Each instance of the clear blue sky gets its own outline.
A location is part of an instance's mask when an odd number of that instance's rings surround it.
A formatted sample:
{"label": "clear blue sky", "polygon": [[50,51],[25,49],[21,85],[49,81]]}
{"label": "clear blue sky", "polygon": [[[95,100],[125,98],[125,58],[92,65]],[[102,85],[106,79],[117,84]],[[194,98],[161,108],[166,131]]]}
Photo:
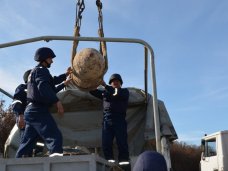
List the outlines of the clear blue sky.
{"label": "clear blue sky", "polygon": [[[106,37],[114,37],[137,38],[147,41],[154,48],[155,58],[158,98],[164,101],[180,140],[192,144],[199,144],[201,136],[205,133],[211,133],[220,130],[228,129],[228,30],[228,0],[180,0],[164,1],[146,0],[142,1],[136,0],[103,0],[104,30]],[[75,5],[77,1],[69,0],[1,0],[0,11],[0,43],[4,43],[18,40],[47,35],[59,35],[71,36],[73,33],[73,29],[75,21]],[[53,41],[48,43],[41,42],[0,49],[0,87],[13,94],[15,87],[22,82],[22,76],[25,71],[37,65],[33,60],[34,53],[36,49],[42,46],[47,46],[52,48],[55,52],[57,56],[51,69],[51,74],[56,75],[61,74],[70,64],[70,59],[72,42],[64,41]],[[109,69],[105,77],[106,81],[112,72],[118,72],[123,76],[124,82],[123,86],[132,87],[143,88],[143,48],[141,45],[109,43],[108,47]],[[97,16],[97,9],[95,4],[95,0],[85,0],[86,9],[83,14],[81,32],[81,36],[92,37],[96,37],[98,25]],[[78,50],[84,47],[90,47],[99,48],[98,43],[93,43],[83,42],[79,45]],[[0,97],[7,100],[6,96],[0,95]]]}

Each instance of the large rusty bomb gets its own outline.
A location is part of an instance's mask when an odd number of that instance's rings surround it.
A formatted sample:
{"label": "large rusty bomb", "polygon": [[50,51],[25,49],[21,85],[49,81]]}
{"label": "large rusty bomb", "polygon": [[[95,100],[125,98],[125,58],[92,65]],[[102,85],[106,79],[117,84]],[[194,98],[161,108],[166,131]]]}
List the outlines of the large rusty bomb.
{"label": "large rusty bomb", "polygon": [[73,60],[73,65],[72,63],[73,68],[73,72],[72,76],[73,82],[79,89],[89,91],[95,89],[102,83],[104,74],[105,74],[105,60],[103,56],[95,49],[91,48],[84,48],[86,49],[82,49],[79,53],[77,53]]}

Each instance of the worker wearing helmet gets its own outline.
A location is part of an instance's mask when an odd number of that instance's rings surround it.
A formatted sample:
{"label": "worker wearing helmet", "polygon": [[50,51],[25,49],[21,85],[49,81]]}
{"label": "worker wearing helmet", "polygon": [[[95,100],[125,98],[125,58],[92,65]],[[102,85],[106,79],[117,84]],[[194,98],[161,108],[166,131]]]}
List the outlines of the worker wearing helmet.
{"label": "worker wearing helmet", "polygon": [[57,77],[52,77],[48,70],[53,62],[53,59],[55,56],[54,52],[49,48],[45,47],[41,47],[36,51],[34,59],[39,63],[31,72],[28,78],[27,89],[27,96],[28,104],[25,111],[24,116],[26,123],[24,135],[16,155],[17,158],[25,156],[29,156],[29,152],[33,149],[36,142],[37,137],[40,136],[43,140],[47,147],[51,156],[58,155],[62,155],[63,151],[62,146],[62,135],[49,111],[49,106],[56,105],[59,114],[61,117],[64,113],[64,109],[56,94],[59,91],[67,84],[68,84],[70,80],[65,81],[65,82],[56,88],[55,85],[62,83],[72,71],[69,67],[66,73],[61,75]]}
{"label": "worker wearing helmet", "polygon": [[[14,115],[15,113],[16,119],[16,123],[20,131],[20,141],[21,141],[24,135],[25,126],[24,113],[27,103],[27,85],[28,77],[31,71],[31,69],[25,72],[23,76],[24,84],[20,84],[16,89],[13,97],[13,101],[11,105]],[[37,155],[37,154],[42,152],[44,147],[38,146],[36,144],[34,152],[35,154],[33,155]],[[28,155],[28,156],[32,156],[33,154],[33,149],[31,149],[31,150]],[[41,141],[40,137],[37,137],[37,141],[36,142]]]}
{"label": "worker wearing helmet", "polygon": [[109,82],[110,86],[103,82],[104,90],[101,90],[97,89],[89,92],[94,96],[103,100],[103,113],[102,136],[102,146],[105,158],[110,162],[115,162],[115,161],[112,148],[114,138],[116,138],[117,146],[118,146],[119,156],[118,154],[119,165],[124,166],[130,166],[129,159],[129,155],[127,139],[127,123],[125,119],[126,115],[127,106],[128,106],[129,93],[128,89],[124,88],[121,88],[121,87],[123,83],[121,76],[118,74],[114,74],[110,77]]}
{"label": "worker wearing helmet", "polygon": [[153,151],[146,151],[144,152],[138,156],[138,158],[134,166],[133,171],[168,171],[165,159],[163,155],[157,152]]}
{"label": "worker wearing helmet", "polygon": [[13,112],[16,116],[16,121],[17,125],[20,130],[20,134],[21,138],[23,137],[24,129],[25,128],[24,113],[27,103],[27,85],[28,75],[30,74],[31,70],[27,70],[24,74],[23,76],[24,82],[24,84],[20,84],[16,89],[13,97],[13,101],[11,105]]}

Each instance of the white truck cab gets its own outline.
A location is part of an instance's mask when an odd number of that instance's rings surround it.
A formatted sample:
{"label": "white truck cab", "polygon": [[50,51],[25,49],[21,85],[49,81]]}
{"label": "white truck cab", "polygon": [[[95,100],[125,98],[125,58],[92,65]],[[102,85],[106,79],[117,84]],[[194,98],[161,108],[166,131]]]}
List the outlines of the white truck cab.
{"label": "white truck cab", "polygon": [[228,171],[228,130],[224,130],[226,131],[220,131],[209,135],[205,135],[202,139],[201,143],[202,151],[201,159],[200,164],[201,171]]}

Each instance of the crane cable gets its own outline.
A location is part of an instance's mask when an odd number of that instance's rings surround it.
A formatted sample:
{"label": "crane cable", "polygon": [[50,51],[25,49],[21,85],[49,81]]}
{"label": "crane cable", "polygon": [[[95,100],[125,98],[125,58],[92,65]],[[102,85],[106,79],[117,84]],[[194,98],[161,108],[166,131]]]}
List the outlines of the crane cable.
{"label": "crane cable", "polygon": [[76,5],[76,24],[75,25],[80,27],[81,26],[82,12],[84,11],[85,7],[84,0],[78,0],[78,3]]}
{"label": "crane cable", "polygon": [[[82,16],[82,12],[84,11],[85,7],[84,0],[78,0],[78,2],[76,4],[76,19],[74,29],[74,37],[79,37],[80,35],[80,31]],[[73,67],[73,60],[77,52],[76,49],[77,51],[77,47],[79,42],[78,40],[74,40],[73,43],[72,52],[71,61],[72,69]]]}
{"label": "crane cable", "polygon": [[[98,20],[99,26],[98,33],[99,37],[104,37],[103,25],[103,21],[102,6],[102,2],[100,0],[96,0],[96,4],[98,9]],[[108,68],[107,50],[106,42],[102,41],[100,43],[100,52],[103,56],[105,61],[105,68],[104,72],[105,74]]]}
{"label": "crane cable", "polygon": [[[78,0],[77,4],[76,5],[76,20],[74,30],[74,37],[79,37],[80,35],[80,31],[82,16],[82,14],[85,8],[84,0]],[[99,37],[104,37],[103,24],[102,6],[102,4],[100,0],[96,0],[96,4],[98,9],[98,20],[99,26],[98,33]],[[102,41],[100,43],[100,52],[104,58],[105,62],[105,67],[104,72],[105,74],[108,68],[107,50],[106,42]],[[73,61],[75,56],[77,52],[77,49],[79,41],[78,40],[74,40],[73,42],[72,53],[71,59],[71,63],[72,69],[73,67]],[[76,73],[73,69],[73,73],[76,74]]]}

